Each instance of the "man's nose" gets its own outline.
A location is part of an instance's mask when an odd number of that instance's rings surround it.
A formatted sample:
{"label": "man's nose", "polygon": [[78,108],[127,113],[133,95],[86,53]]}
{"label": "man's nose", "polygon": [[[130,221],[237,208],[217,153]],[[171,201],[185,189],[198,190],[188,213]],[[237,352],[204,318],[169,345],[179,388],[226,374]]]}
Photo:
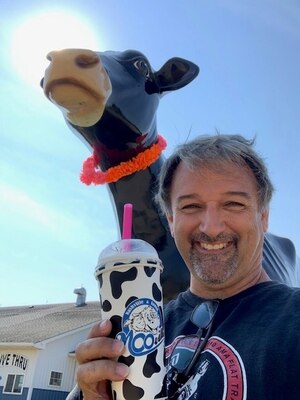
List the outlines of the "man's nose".
{"label": "man's nose", "polygon": [[211,237],[215,237],[224,231],[225,227],[225,223],[222,214],[221,210],[214,206],[210,206],[206,208],[206,210],[202,213],[199,227],[200,231]]}

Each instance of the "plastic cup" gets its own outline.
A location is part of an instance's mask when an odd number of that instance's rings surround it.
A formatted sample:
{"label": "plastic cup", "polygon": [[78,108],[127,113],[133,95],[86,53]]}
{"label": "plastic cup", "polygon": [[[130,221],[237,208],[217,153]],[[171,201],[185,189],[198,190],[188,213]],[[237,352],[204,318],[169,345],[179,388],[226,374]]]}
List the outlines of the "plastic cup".
{"label": "plastic cup", "polygon": [[165,373],[164,346],[163,295],[160,280],[163,267],[156,251],[149,243],[139,239],[125,239],[113,243],[103,250],[99,257],[95,273],[99,288],[102,318],[111,319],[113,327],[112,336],[124,341],[126,352],[118,359],[130,367],[129,376],[122,382],[112,382],[113,400],[148,400],[165,398],[161,393]]}

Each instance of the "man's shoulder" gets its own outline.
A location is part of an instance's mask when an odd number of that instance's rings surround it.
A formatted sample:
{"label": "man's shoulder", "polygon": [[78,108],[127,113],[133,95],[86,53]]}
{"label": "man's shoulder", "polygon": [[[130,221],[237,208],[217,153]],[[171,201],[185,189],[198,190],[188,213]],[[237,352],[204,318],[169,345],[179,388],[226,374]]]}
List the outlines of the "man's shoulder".
{"label": "man's shoulder", "polygon": [[267,316],[273,315],[276,320],[291,318],[295,324],[300,324],[300,315],[299,311],[300,307],[300,287],[291,287],[284,284],[271,281],[259,285],[251,292],[249,296],[246,296],[246,301],[255,306],[258,313],[263,313]]}
{"label": "man's shoulder", "polygon": [[295,287],[289,286],[283,283],[275,282],[273,280],[272,284],[271,281],[267,287],[269,290],[270,295],[274,295],[276,296],[289,298],[292,300],[296,301],[300,301],[300,287]]}
{"label": "man's shoulder", "polygon": [[300,303],[300,287],[290,287],[285,284],[273,281],[269,281],[255,286],[251,292],[250,290],[250,300],[253,294],[253,299],[256,299],[258,303],[266,303],[266,305],[285,304],[289,303],[290,305],[294,304],[299,307]]}
{"label": "man's shoulder", "polygon": [[243,293],[247,296],[248,294],[260,297],[266,296],[275,297],[290,298],[288,297],[294,298],[296,302],[300,297],[300,287],[295,287],[289,286],[283,283],[275,281],[268,281],[256,285],[245,290]]}

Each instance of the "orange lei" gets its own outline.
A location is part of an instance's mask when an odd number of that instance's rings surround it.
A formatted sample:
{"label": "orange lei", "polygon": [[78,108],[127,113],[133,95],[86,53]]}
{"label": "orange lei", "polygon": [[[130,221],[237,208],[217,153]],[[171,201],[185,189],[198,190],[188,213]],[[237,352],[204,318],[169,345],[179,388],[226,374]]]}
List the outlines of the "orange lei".
{"label": "orange lei", "polygon": [[126,162],[122,162],[117,166],[109,168],[107,171],[103,172],[99,169],[98,163],[96,161],[97,157],[94,150],[93,154],[84,161],[82,170],[80,176],[80,180],[87,185],[93,184],[95,185],[115,182],[124,177],[141,170],[145,169],[158,159],[160,155],[167,145],[165,139],[158,134],[158,141],[149,148],[145,150]]}

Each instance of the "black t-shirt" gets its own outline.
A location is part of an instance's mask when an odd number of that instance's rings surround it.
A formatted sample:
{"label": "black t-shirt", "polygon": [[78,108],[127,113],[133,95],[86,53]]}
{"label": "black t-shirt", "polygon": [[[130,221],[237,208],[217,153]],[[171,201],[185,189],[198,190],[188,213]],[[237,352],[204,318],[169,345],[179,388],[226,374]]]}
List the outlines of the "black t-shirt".
{"label": "black t-shirt", "polygon": [[[300,400],[300,289],[290,288],[282,284],[271,282],[265,282],[252,287],[236,295],[221,301],[214,319],[213,330],[205,348],[198,360],[189,380],[173,398],[177,400]],[[165,308],[166,356],[168,362],[174,344],[179,336],[196,333],[198,328],[189,320],[193,309],[204,300],[194,295],[188,290],[169,303]],[[83,398],[77,386],[68,396],[67,400],[79,400]]]}
{"label": "black t-shirt", "polygon": [[[174,397],[178,400],[294,400],[300,400],[300,289],[290,288],[284,285],[273,282],[265,282],[252,287],[236,295],[221,301],[216,314],[211,335],[204,350],[198,360],[189,380]],[[203,299],[193,295],[190,291],[186,291],[168,304],[165,310],[166,342],[166,356],[169,361],[174,343],[179,336],[196,333],[198,328],[190,321],[191,312]],[[168,374],[172,376],[172,367]]]}

